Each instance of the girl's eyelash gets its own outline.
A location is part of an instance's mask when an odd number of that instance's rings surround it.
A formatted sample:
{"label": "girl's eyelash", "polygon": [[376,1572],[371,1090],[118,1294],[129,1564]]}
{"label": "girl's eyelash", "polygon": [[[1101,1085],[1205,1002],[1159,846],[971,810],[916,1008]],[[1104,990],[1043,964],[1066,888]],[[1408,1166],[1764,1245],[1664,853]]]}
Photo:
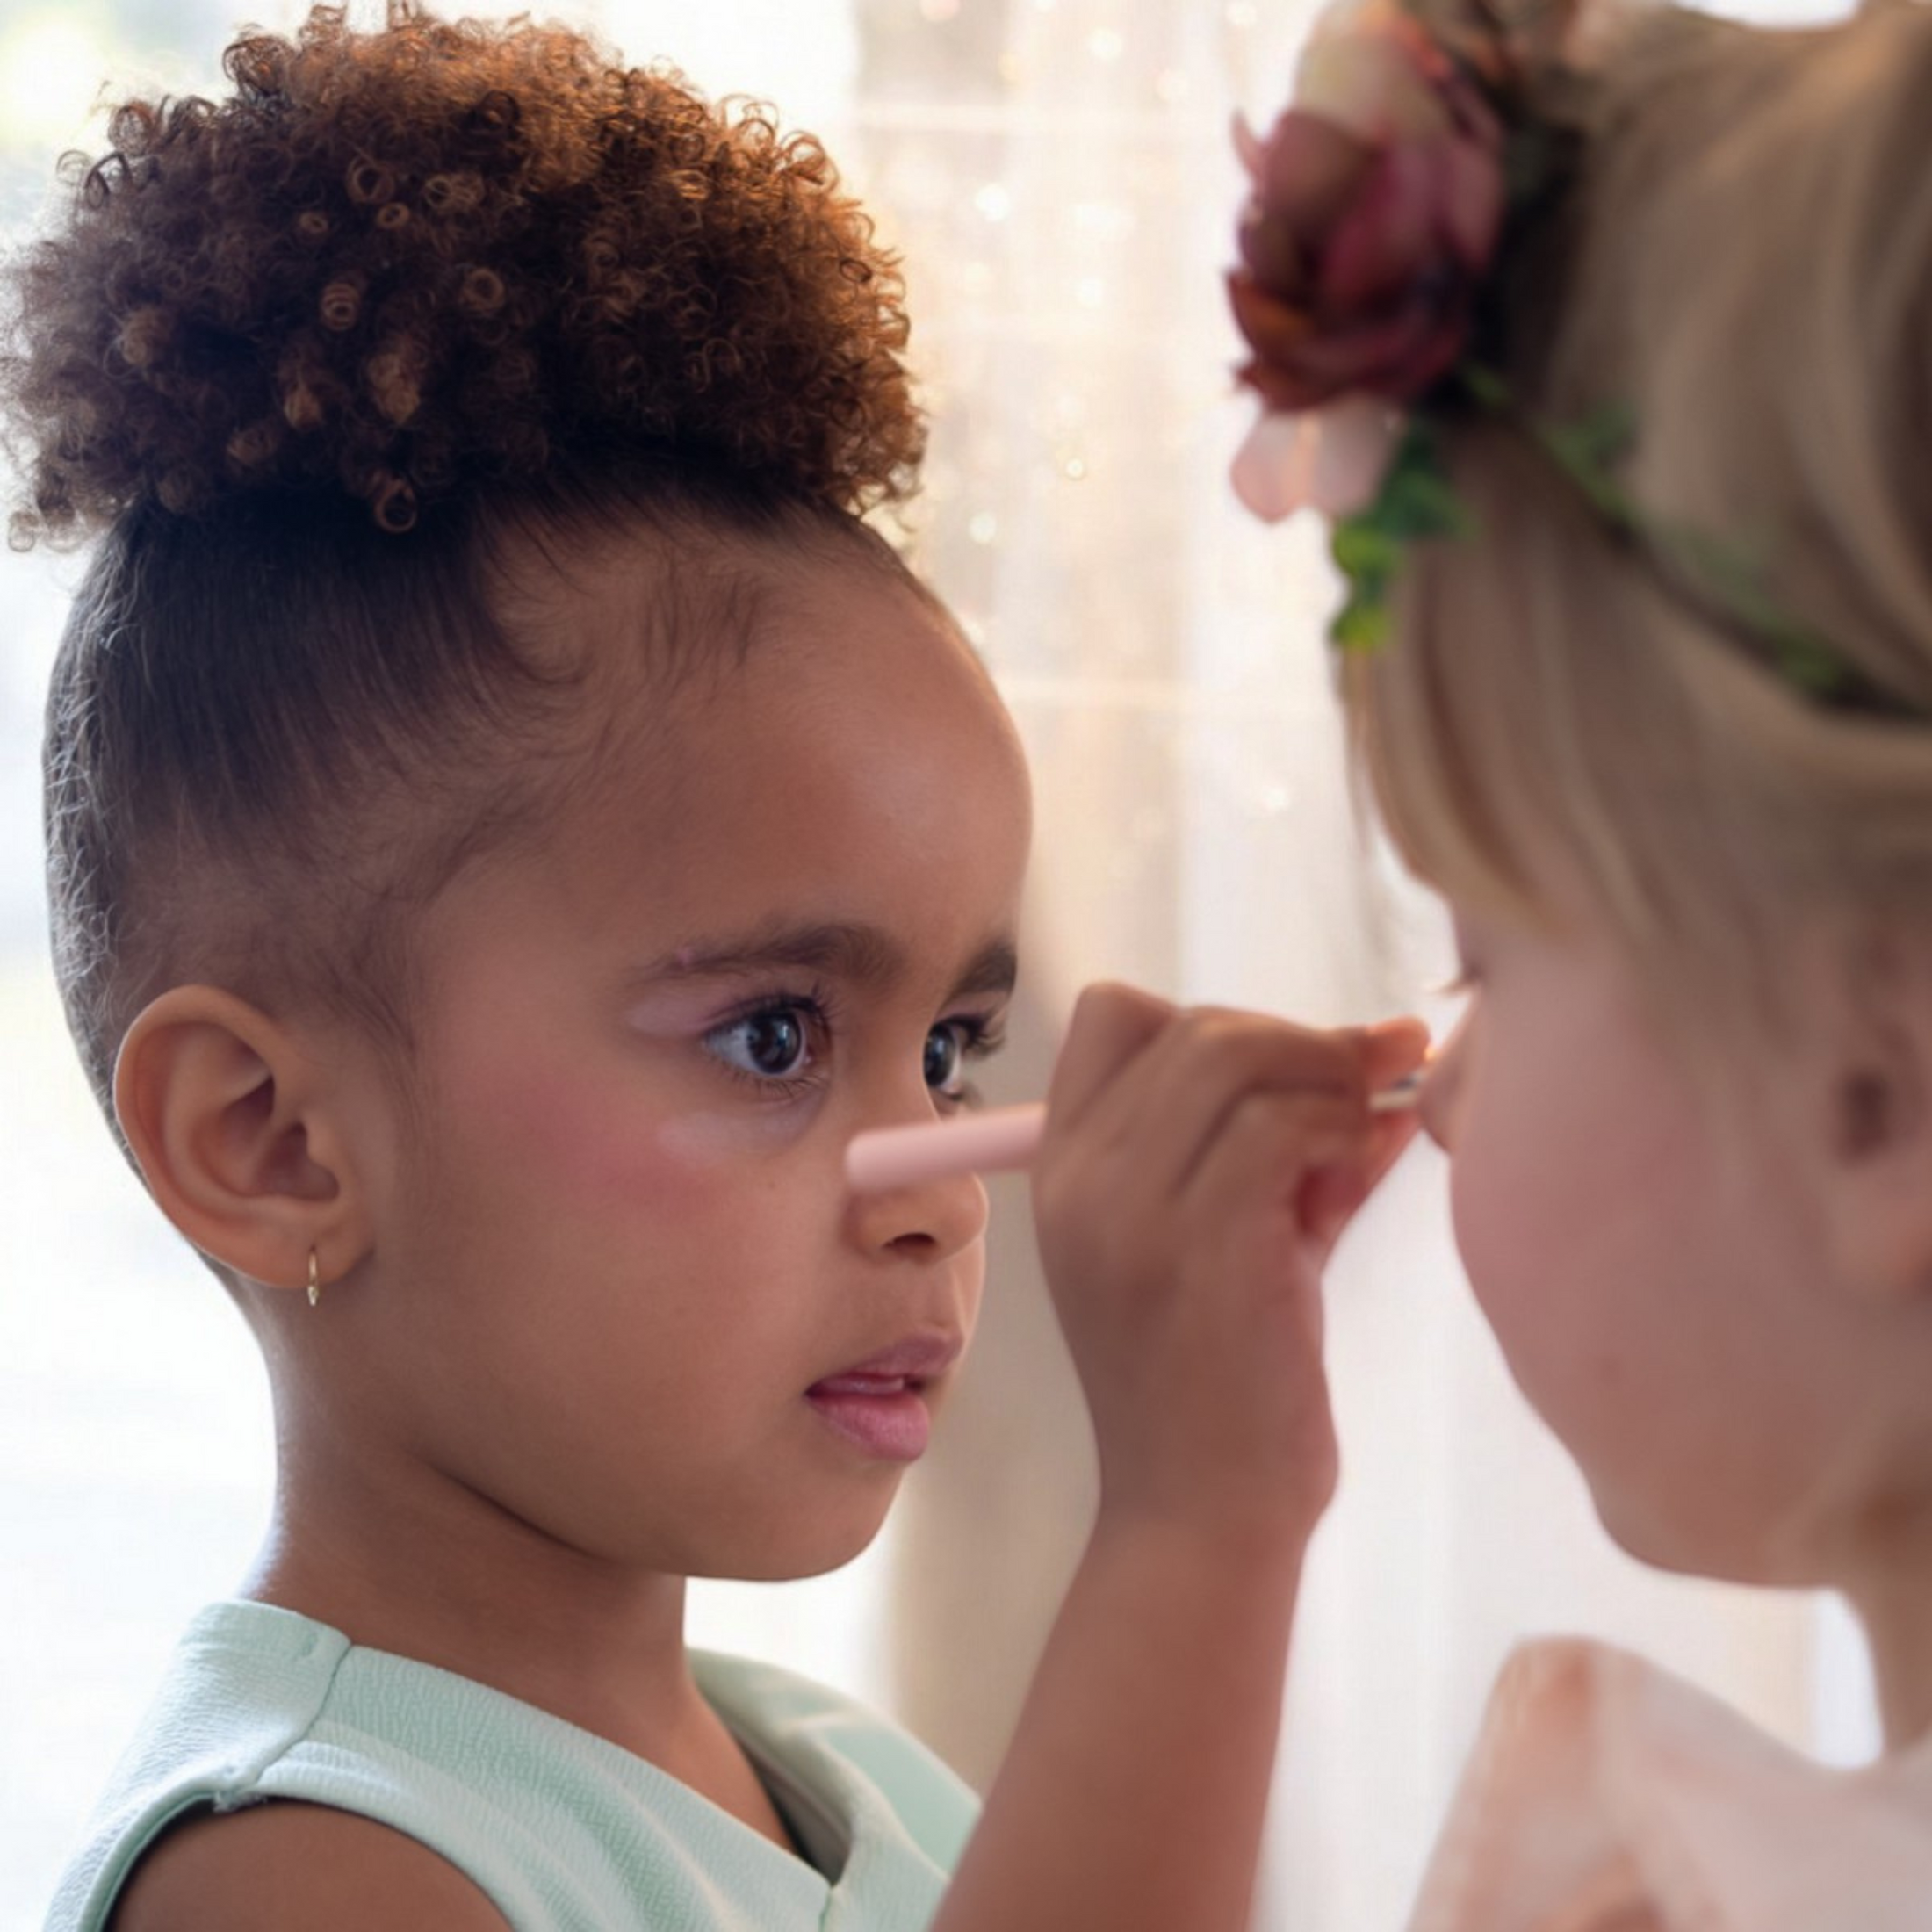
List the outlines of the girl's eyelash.
{"label": "girl's eyelash", "polygon": [[[1007,1042],[1006,1014],[955,1014],[935,1023],[939,1026],[952,1027],[959,1036],[961,1060],[967,1063],[980,1062],[998,1053]],[[970,1110],[984,1106],[984,1094],[976,1082],[962,1080],[949,1103],[955,1107]]]}
{"label": "girl's eyelash", "polygon": [[763,993],[745,999],[721,1013],[705,1031],[715,1033],[753,1019],[781,1013],[794,1012],[805,1015],[817,1028],[832,1031],[838,1016],[838,1008],[829,989],[816,985],[806,990]]}
{"label": "girl's eyelash", "polygon": [[996,1054],[1006,1045],[1006,1027],[1005,1015],[960,1014],[951,1016],[937,1023],[955,1027],[961,1035],[962,1050],[965,1056],[977,1060]]}

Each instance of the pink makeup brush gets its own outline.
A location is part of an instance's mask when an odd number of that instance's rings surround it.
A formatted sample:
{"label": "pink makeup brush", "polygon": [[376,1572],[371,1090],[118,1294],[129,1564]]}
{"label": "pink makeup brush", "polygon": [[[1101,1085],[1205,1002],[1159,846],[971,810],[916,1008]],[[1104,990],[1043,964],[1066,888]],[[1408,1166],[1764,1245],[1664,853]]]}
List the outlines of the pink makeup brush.
{"label": "pink makeup brush", "polygon": [[[856,1135],[848,1146],[846,1160],[847,1180],[856,1192],[875,1193],[968,1172],[985,1173],[1021,1171],[1029,1166],[1039,1144],[1047,1110],[1042,1103],[1031,1103],[900,1128],[873,1130]],[[1368,1103],[1376,1113],[1403,1111],[1416,1106],[1422,1083],[1417,1072],[1374,1094]]]}

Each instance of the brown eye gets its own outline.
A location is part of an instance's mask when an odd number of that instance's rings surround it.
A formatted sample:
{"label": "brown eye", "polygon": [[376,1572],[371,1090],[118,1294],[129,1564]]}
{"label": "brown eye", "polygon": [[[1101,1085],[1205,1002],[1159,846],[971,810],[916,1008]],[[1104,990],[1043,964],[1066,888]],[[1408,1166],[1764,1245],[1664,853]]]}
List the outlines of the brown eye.
{"label": "brown eye", "polygon": [[772,1077],[782,1077],[795,1071],[805,1050],[805,1033],[797,1016],[788,1011],[761,1015],[746,1023],[745,1038],[747,1055],[756,1071]]}
{"label": "brown eye", "polygon": [[955,1099],[960,1095],[966,1045],[957,1024],[947,1023],[932,1027],[926,1039],[924,1049],[924,1077],[928,1088]]}
{"label": "brown eye", "polygon": [[775,1081],[793,1078],[811,1063],[811,1030],[805,1013],[797,1006],[773,1006],[733,1020],[706,1034],[706,1045],[722,1059],[746,1074]]}

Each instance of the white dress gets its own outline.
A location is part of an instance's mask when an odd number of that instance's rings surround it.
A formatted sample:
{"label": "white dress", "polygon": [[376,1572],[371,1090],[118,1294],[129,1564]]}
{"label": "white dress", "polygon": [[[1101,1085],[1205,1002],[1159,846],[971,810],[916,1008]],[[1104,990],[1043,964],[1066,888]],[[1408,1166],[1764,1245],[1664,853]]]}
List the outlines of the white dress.
{"label": "white dress", "polygon": [[1499,1677],[1477,1745],[1430,1865],[1409,1928],[1418,1932],[1932,1932],[1932,1740],[1857,1769],[1826,1769],[1761,1732],[1720,1702],[1637,1657],[1596,1643],[1567,1640],[1536,1643],[1516,1653]]}

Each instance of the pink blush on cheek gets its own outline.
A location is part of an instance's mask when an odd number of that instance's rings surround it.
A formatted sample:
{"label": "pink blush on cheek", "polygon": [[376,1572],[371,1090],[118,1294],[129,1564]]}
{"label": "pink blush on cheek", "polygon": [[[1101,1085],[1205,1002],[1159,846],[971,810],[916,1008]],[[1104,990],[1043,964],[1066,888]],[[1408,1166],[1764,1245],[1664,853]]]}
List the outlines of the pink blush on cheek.
{"label": "pink blush on cheek", "polygon": [[721,1164],[701,1145],[682,1144],[678,1133],[686,1117],[640,1107],[636,1095],[588,1092],[583,1082],[547,1071],[499,1069],[465,1098],[472,1123],[466,1137],[488,1140],[493,1164],[566,1203],[674,1203],[688,1209],[695,1188],[702,1188]]}

